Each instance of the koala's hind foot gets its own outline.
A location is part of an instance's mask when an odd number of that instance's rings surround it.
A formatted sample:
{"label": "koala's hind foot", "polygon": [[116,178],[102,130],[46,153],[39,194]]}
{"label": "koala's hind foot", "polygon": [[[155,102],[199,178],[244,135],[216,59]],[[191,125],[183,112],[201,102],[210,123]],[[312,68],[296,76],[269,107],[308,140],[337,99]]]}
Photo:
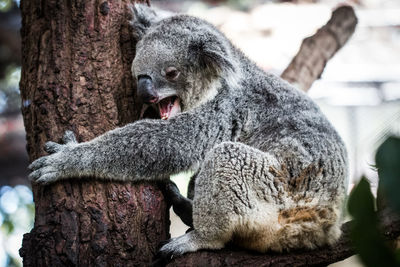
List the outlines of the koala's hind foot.
{"label": "koala's hind foot", "polygon": [[166,244],[162,246],[157,255],[158,261],[163,262],[167,262],[176,256],[179,256],[188,252],[193,252],[202,249],[219,249],[223,248],[225,243],[225,239],[222,239],[218,236],[213,237],[212,239],[208,239],[204,237],[197,231],[193,230],[181,236],[168,240]]}

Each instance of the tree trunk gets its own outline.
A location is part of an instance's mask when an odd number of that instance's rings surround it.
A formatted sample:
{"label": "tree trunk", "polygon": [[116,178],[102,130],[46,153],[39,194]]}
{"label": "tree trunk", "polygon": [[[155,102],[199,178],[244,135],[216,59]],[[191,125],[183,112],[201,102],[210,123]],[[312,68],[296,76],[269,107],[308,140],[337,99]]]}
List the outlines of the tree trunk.
{"label": "tree trunk", "polygon": [[[130,14],[127,7],[128,1],[93,1],[73,0],[69,1],[33,0],[22,0],[21,4],[22,20],[22,74],[20,86],[23,106],[22,110],[27,136],[27,148],[31,161],[44,155],[43,145],[47,140],[60,141],[65,130],[74,130],[79,141],[87,141],[104,132],[132,121],[138,117],[138,104],[134,100],[134,89],[130,69],[134,54],[135,41],[130,33],[129,22]],[[168,217],[167,208],[162,195],[155,185],[147,183],[137,184],[93,181],[75,181],[71,180],[44,187],[33,186],[33,190],[36,209],[35,225],[31,232],[25,235],[20,253],[23,258],[24,266],[130,266],[145,265],[150,262],[159,242],[168,238]]]}

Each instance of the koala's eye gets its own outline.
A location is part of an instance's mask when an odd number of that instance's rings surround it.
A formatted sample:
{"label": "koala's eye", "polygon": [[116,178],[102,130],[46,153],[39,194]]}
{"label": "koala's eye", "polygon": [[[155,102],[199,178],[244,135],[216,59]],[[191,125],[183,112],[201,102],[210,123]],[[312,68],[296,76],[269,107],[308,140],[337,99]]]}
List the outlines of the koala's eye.
{"label": "koala's eye", "polygon": [[180,72],[174,67],[168,67],[164,70],[162,70],[162,75],[166,77],[166,79],[172,81],[176,81],[178,78],[180,74]]}

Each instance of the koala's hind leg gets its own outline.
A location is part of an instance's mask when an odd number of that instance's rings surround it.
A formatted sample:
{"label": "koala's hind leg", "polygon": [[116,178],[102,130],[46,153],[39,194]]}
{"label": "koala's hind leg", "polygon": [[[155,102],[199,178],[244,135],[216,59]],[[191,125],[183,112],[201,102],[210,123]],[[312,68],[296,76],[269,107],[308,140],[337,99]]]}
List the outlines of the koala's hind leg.
{"label": "koala's hind leg", "polygon": [[[304,169],[298,174],[279,172],[286,165],[277,160],[274,156],[240,143],[227,142],[219,145],[208,153],[195,183],[195,193],[193,203],[193,231],[171,240],[159,250],[162,255],[177,255],[201,249],[220,249],[229,241],[248,249],[264,252],[269,250],[280,251],[301,248],[313,248],[328,244],[333,244],[339,237],[340,233],[339,214],[340,198],[335,194],[330,198],[326,188],[313,191],[312,181],[326,182],[322,176],[321,168],[329,168],[329,163],[324,163],[316,169],[305,167],[316,165],[312,162],[306,162],[295,169]],[[336,177],[330,177],[331,184],[340,183],[335,181]],[[294,159],[306,157],[299,154]],[[302,199],[307,192],[309,199]],[[291,175],[301,175],[298,177],[291,177]],[[302,151],[294,149],[291,151]]]}
{"label": "koala's hind leg", "polygon": [[270,175],[264,167],[279,164],[276,160],[262,152],[240,143],[227,142],[219,145],[206,155],[206,159],[196,180],[193,208],[193,222],[194,230],[182,236],[172,239],[160,249],[160,254],[166,256],[177,255],[202,249],[220,249],[235,236],[235,232],[241,228],[249,229],[244,231],[251,232],[258,229],[257,224],[262,224],[263,229],[269,233],[277,231],[277,210],[276,199],[280,193],[273,184],[272,180],[264,184],[262,195],[268,196],[261,203],[254,189],[254,181],[260,179],[258,175]]}

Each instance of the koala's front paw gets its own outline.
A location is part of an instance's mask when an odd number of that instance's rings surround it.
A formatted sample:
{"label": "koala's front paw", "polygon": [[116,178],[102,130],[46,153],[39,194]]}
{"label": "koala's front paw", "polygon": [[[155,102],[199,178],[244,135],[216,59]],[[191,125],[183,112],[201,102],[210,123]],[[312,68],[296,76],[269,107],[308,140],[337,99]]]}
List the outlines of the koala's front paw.
{"label": "koala's front paw", "polygon": [[36,160],[30,164],[28,168],[32,171],[29,176],[29,179],[33,182],[41,184],[48,184],[67,177],[70,176],[69,170],[72,165],[74,160],[73,158],[74,156],[71,152],[72,148],[78,145],[74,133],[70,131],[66,131],[64,135],[63,140],[64,144],[59,144],[51,141],[46,143],[44,148],[49,154],[48,156],[44,156]]}

